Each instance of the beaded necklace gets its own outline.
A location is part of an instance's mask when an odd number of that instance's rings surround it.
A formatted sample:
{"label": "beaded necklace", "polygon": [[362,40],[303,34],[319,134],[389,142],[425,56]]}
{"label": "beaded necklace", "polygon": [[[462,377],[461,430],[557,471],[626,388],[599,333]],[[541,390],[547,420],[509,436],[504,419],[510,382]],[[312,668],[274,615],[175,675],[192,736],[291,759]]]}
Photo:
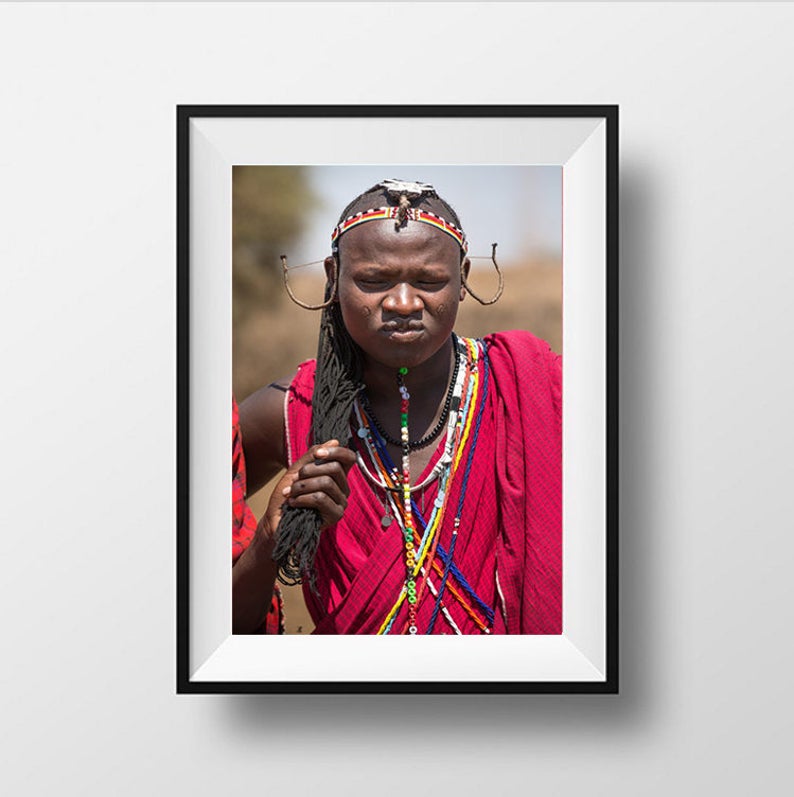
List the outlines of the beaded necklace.
{"label": "beaded necklace", "polygon": [[[368,451],[375,461],[383,465],[383,472],[392,475],[395,482],[399,477],[399,472],[392,462],[383,439],[378,437],[378,432],[376,428],[369,428],[366,435]],[[387,515],[383,518],[382,523],[386,527],[391,526],[393,517],[400,518],[400,508],[393,493],[401,488],[392,486],[384,481],[382,486],[386,493]],[[489,609],[474,592],[458,569],[454,562],[449,562],[452,573],[481,607],[483,612],[487,613]],[[440,610],[457,635],[461,633],[442,600]],[[428,526],[418,506],[413,502],[413,516],[418,520],[423,532]],[[438,594],[438,591],[428,576],[426,585],[435,598]],[[452,587],[449,592],[465,606],[465,601]],[[386,628],[378,633],[389,633],[395,618],[390,614],[391,620]],[[447,563],[446,553],[439,546],[439,553],[443,563]],[[367,421],[366,417],[358,416],[359,425],[366,427]],[[426,568],[421,567],[421,575],[424,579],[427,575]],[[442,570],[435,564],[434,568],[440,576]],[[363,467],[363,461],[359,456],[359,462]],[[370,474],[374,484],[378,483]],[[449,462],[453,461],[450,456]]]}
{"label": "beaded necklace", "polygon": [[[419,450],[425,447],[438,436],[448,419],[451,408],[461,358],[456,354],[452,377],[446,395],[442,411],[438,421],[433,429],[421,439],[407,443],[410,451]],[[368,416],[383,438],[392,445],[402,447],[404,443],[393,438],[387,433],[375,414],[370,405],[365,393],[361,393],[361,401]],[[457,339],[453,332],[453,346],[457,349],[456,343]]]}
{"label": "beaded necklace", "polygon": [[[403,632],[417,635],[416,613],[425,588],[432,594],[435,605],[427,633],[431,631],[439,612],[444,616],[454,633],[461,633],[444,603],[445,592],[453,597],[483,633],[489,633],[493,622],[493,610],[481,601],[452,560],[468,474],[470,469],[487,387],[487,366],[482,345],[470,339],[457,339],[457,355],[467,366],[460,369],[453,392],[444,453],[424,484],[435,478],[439,479],[438,493],[431,510],[431,515],[426,521],[411,496],[418,486],[411,488],[408,430],[410,395],[405,384],[406,369],[397,373],[397,384],[401,399],[401,429],[402,473],[391,462],[383,437],[358,404],[355,408],[358,432],[376,472],[371,474],[359,453],[359,466],[373,484],[384,491],[389,526],[392,521],[388,514],[393,513],[401,528],[405,566],[405,578],[399,595],[378,633],[390,633],[403,603],[407,603],[407,616]],[[453,534],[449,554],[440,544],[440,532],[446,513],[451,485],[461,476],[463,480],[455,516]],[[471,440],[465,469],[460,467],[464,451]],[[481,391],[478,364],[480,360],[485,373]],[[434,571],[441,579],[439,588],[429,575]],[[480,393],[482,397],[474,422],[474,411]]]}
{"label": "beaded necklace", "polygon": [[[446,562],[441,584],[436,595],[436,603],[428,627],[428,634],[432,632],[439,611],[443,608],[442,599],[447,584],[455,546],[457,542],[465,493],[465,487],[467,483],[473,460],[473,456],[479,433],[487,392],[489,373],[488,357],[482,358],[483,366],[483,399],[480,403],[477,414],[472,442],[469,451],[463,478],[463,485],[460,492],[448,557]],[[491,612],[490,622],[493,623],[493,617]]]}
{"label": "beaded necklace", "polygon": [[[385,445],[372,446],[373,438],[382,441],[385,437],[364,404],[357,399],[354,403],[354,411],[357,425],[356,434],[364,443],[376,468],[375,473],[370,472],[360,453],[357,452],[357,459],[360,470],[374,486],[388,491],[401,492],[404,488],[395,484],[399,481],[399,472],[385,452]],[[421,491],[440,476],[453,460],[453,451],[455,440],[455,429],[459,425],[463,390],[466,375],[465,370],[460,368],[460,362],[466,358],[466,348],[456,336],[456,363],[453,375],[455,380],[451,383],[451,393],[450,408],[447,417],[447,431],[444,451],[426,478],[409,489],[411,493]],[[390,474],[388,479],[383,476],[384,472]],[[384,516],[384,525],[390,525]],[[402,443],[392,443],[398,445],[402,447]]]}
{"label": "beaded necklace", "polygon": [[[447,478],[433,505],[438,509],[431,528],[426,528],[420,551],[426,556],[428,570],[432,566],[438,568],[435,561],[440,537],[440,531],[447,507],[447,498],[450,494],[450,486],[453,479],[453,474],[457,472],[458,466],[469,435],[471,417],[469,408],[475,405],[478,388],[478,374],[475,367],[476,347],[472,350],[468,350],[467,373],[469,379],[464,408],[462,417],[466,419],[465,425],[457,430],[456,453],[451,469],[447,474]],[[428,582],[426,577],[422,584],[422,589]],[[460,521],[457,517],[454,524],[459,525]],[[438,593],[437,600],[442,596]],[[421,591],[418,597],[421,598]]]}
{"label": "beaded necklace", "polygon": [[[466,391],[463,410],[455,434],[455,455],[452,463],[445,473],[435,500],[431,516],[426,526],[419,545],[420,561],[424,578],[421,585],[423,591],[428,582],[430,569],[439,569],[435,559],[440,536],[440,531],[446,512],[452,477],[457,470],[461,454],[467,439],[470,426],[470,415],[469,410],[477,391],[477,373],[475,367],[476,348],[467,345]],[[400,598],[393,609],[399,610]],[[417,599],[422,599],[420,593]],[[471,340],[467,344],[473,344]]]}
{"label": "beaded necklace", "polygon": [[[461,589],[448,585],[449,592],[482,632],[488,634],[494,622],[494,612],[475,592],[457,566],[439,543],[437,550],[438,556],[444,565],[449,564],[449,571]],[[392,463],[382,440],[378,440],[376,430],[372,430],[375,443],[378,447],[385,463],[391,468]],[[428,528],[434,517],[427,521],[414,501],[413,508],[413,515],[418,520],[423,532]],[[422,578],[427,578],[427,587],[433,595],[437,598],[437,591],[426,569],[423,565],[421,571]],[[447,611],[442,600],[440,604],[441,611],[456,633],[461,633]],[[390,611],[385,627],[378,633],[389,633],[395,620],[394,614]],[[432,568],[440,577],[443,571],[437,561],[433,561]],[[393,511],[399,514],[399,507],[393,504]],[[479,616],[475,608],[485,617],[484,622]]]}
{"label": "beaded necklace", "polygon": [[401,396],[401,435],[403,456],[402,463],[404,514],[404,539],[406,572],[405,587],[407,595],[408,607],[409,634],[413,635],[417,634],[416,617],[416,605],[417,601],[416,584],[414,577],[415,560],[413,540],[414,536],[410,487],[410,449],[408,423],[408,415],[410,395],[405,385],[405,376],[408,372],[408,367],[402,367],[398,370],[397,382]]}

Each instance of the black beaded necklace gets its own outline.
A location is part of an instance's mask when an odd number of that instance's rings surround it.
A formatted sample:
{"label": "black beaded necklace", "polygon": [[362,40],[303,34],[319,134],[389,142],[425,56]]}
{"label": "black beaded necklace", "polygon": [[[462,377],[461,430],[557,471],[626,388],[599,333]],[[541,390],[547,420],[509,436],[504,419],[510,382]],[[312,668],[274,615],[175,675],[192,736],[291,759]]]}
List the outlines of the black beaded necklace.
{"label": "black beaded necklace", "polygon": [[[457,337],[453,334],[453,350],[455,354],[454,368],[446,395],[442,412],[437,423],[429,433],[419,440],[415,441],[409,441],[408,446],[410,452],[424,448],[437,438],[446,423],[450,411],[460,360],[458,353]],[[403,442],[395,439],[387,433],[374,413],[364,392],[360,394],[362,405],[373,424],[384,439],[393,446],[403,448]]]}

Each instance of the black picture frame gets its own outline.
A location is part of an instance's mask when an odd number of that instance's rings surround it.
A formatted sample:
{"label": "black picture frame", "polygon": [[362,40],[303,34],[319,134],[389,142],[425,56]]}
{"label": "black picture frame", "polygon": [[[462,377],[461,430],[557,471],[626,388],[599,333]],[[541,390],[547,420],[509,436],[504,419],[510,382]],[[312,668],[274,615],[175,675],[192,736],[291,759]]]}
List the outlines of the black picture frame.
{"label": "black picture frame", "polygon": [[[614,105],[336,106],[179,105],[176,110],[177,200],[176,336],[177,340],[177,524],[176,547],[177,604],[176,689],[178,693],[487,693],[618,693],[618,216],[618,107]],[[197,679],[193,647],[195,624],[201,621],[191,603],[191,558],[193,551],[191,501],[197,465],[191,462],[191,416],[195,397],[191,395],[196,359],[191,323],[195,281],[191,240],[196,186],[192,178],[195,124],[203,120],[234,120],[337,119],[407,119],[423,120],[462,119],[511,120],[590,120],[600,129],[604,144],[599,146],[599,168],[603,173],[603,310],[604,397],[603,404],[603,517],[596,520],[603,531],[603,556],[598,567],[603,567],[604,664],[600,679],[494,680],[325,680],[318,678],[294,680],[248,680],[243,677]]]}

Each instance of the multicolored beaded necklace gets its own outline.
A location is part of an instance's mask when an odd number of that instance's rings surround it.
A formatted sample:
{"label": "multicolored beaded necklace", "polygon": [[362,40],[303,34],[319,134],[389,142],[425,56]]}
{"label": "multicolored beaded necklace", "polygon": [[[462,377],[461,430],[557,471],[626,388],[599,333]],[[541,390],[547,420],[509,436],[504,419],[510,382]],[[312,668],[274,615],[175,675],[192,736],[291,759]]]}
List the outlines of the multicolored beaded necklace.
{"label": "multicolored beaded necklace", "polygon": [[[435,427],[427,434],[419,440],[409,442],[408,446],[410,451],[422,449],[438,437],[448,419],[460,364],[460,358],[456,354],[452,376],[441,413]],[[362,393],[361,398],[365,411],[381,436],[391,445],[402,447],[404,442],[392,438],[386,431],[379,421],[369,404],[366,394]],[[400,387],[401,394],[403,393],[404,383]],[[398,381],[401,376],[398,372]]]}
{"label": "multicolored beaded necklace", "polygon": [[405,376],[408,372],[408,367],[402,367],[398,370],[397,382],[401,397],[401,424],[403,495],[404,508],[403,521],[406,573],[405,587],[409,606],[408,610],[409,634],[415,635],[417,631],[416,620],[416,606],[417,600],[415,576],[414,569],[416,564],[413,545],[414,531],[411,502],[410,483],[410,449],[408,423],[408,415],[410,395],[405,385]]}
{"label": "multicolored beaded necklace", "polygon": [[[408,429],[410,394],[405,384],[406,368],[398,369],[397,384],[401,399],[401,430],[402,470],[395,469],[386,447],[386,442],[359,402],[354,406],[359,435],[376,472],[372,474],[359,453],[359,467],[375,486],[384,490],[387,510],[383,526],[390,526],[392,513],[402,529],[405,577],[400,593],[379,629],[378,634],[391,634],[402,605],[407,604],[406,617],[402,623],[403,633],[418,634],[417,609],[426,587],[434,598],[435,606],[426,633],[430,633],[440,612],[456,634],[462,633],[444,603],[444,595],[448,591],[483,633],[489,633],[493,623],[493,610],[479,598],[454,563],[452,557],[460,526],[465,490],[476,444],[488,383],[488,363],[482,343],[473,339],[455,338],[455,348],[460,367],[454,382],[444,451],[427,479],[412,488],[410,484],[410,450]],[[460,494],[455,514],[449,554],[440,545],[441,528],[448,511],[450,487],[462,478]],[[427,522],[412,498],[412,493],[435,478],[439,479],[438,492]],[[432,570],[441,580],[438,588],[430,576]],[[462,457],[468,445],[465,467],[461,467]]]}

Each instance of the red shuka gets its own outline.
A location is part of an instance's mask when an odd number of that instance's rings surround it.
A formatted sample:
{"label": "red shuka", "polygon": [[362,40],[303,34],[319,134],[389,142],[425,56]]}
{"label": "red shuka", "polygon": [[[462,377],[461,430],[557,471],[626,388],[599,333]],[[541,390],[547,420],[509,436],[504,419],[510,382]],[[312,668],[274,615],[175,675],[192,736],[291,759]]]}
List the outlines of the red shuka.
{"label": "red shuka", "polygon": [[[562,632],[561,415],[561,358],[545,343],[524,330],[492,334],[484,339],[490,368],[488,391],[461,514],[461,524],[452,559],[479,598],[494,611],[493,633],[530,634],[558,634]],[[342,521],[322,532],[316,561],[317,595],[304,586],[304,595],[318,634],[376,634],[405,583],[402,540],[396,520],[388,529],[381,525],[384,503],[356,466],[349,473],[350,498]],[[291,464],[311,446],[311,403],[316,362],[311,359],[300,366],[285,399],[287,453]],[[450,576],[443,604],[462,633],[481,633],[484,611],[466,595],[458,580]],[[427,590],[417,605],[417,623],[420,635],[427,629],[436,599]],[[441,528],[440,545],[448,552],[451,540],[451,512]],[[441,613],[436,620],[431,633],[456,633]],[[438,488],[438,481],[426,489],[424,499],[428,516]],[[402,633],[407,605],[402,606],[390,633]],[[453,481],[448,499],[457,508],[462,479]],[[428,467],[432,468],[443,447],[443,439]],[[434,572],[430,578],[439,585],[442,576]]]}
{"label": "red shuka", "polygon": [[[246,501],[246,481],[245,460],[243,452],[240,430],[238,405],[232,396],[232,566],[236,562],[252,540],[257,527],[257,521]],[[272,634],[284,633],[283,599],[277,583],[276,583],[269,610],[258,632]]]}

